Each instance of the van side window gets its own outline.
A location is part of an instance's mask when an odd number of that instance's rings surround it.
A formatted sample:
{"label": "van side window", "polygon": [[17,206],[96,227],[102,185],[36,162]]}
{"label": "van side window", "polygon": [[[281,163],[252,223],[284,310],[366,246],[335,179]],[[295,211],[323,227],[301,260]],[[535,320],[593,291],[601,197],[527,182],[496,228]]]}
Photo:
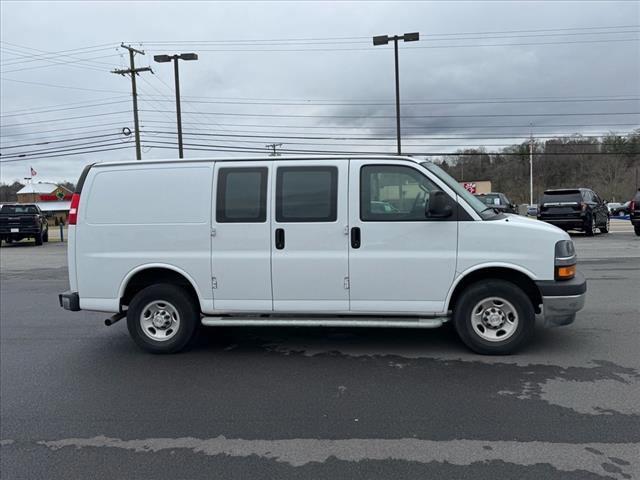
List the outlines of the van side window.
{"label": "van side window", "polygon": [[220,168],[218,174],[216,201],[216,221],[220,223],[261,223],[266,221],[267,168],[261,167],[259,168]]}
{"label": "van side window", "polygon": [[425,176],[413,168],[395,165],[366,165],[361,168],[360,175],[360,217],[362,221],[428,221],[425,212],[431,192],[440,189]]}
{"label": "van side window", "polygon": [[332,222],[337,220],[337,182],[338,172],[336,167],[281,167],[277,169],[276,182],[276,221],[284,223],[289,222]]}

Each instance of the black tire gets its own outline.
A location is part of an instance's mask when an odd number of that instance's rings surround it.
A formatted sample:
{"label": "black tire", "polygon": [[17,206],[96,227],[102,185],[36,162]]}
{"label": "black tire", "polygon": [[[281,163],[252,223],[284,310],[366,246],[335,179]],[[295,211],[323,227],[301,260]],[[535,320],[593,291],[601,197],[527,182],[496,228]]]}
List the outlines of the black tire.
{"label": "black tire", "polygon": [[[145,288],[135,295],[129,306],[127,313],[127,324],[130,335],[137,345],[148,352],[156,354],[166,354],[178,352],[185,348],[192,338],[200,319],[200,314],[196,299],[192,298],[183,288],[169,284],[156,284]],[[160,341],[152,339],[143,329],[141,318],[144,309],[154,302],[168,304],[176,310],[179,317],[179,322],[175,332],[169,339]],[[163,331],[158,328],[158,332]]]}
{"label": "black tire", "polygon": [[[535,325],[535,312],[531,301],[521,288],[511,282],[495,279],[486,279],[468,286],[459,298],[453,312],[453,320],[457,333],[465,345],[476,353],[488,355],[505,355],[513,353],[531,339]],[[492,297],[497,297],[507,301],[514,307],[517,314],[517,323],[512,334],[505,340],[487,340],[477,333],[472,324],[473,309],[482,301]]]}
{"label": "black tire", "polygon": [[48,230],[46,230],[43,236],[43,240],[44,242],[48,242],[49,240],[48,234]]}
{"label": "black tire", "polygon": [[586,221],[584,229],[585,235],[590,237],[595,235],[596,231],[595,219],[591,215],[587,221]]}
{"label": "black tire", "polygon": [[637,236],[640,236],[640,226],[634,226],[634,231]]}
{"label": "black tire", "polygon": [[35,245],[37,246],[41,246],[43,243],[43,234],[41,233],[35,237]]}
{"label": "black tire", "polygon": [[604,226],[600,227],[600,232],[604,234],[605,234],[609,233],[610,229],[610,217],[608,216]]}

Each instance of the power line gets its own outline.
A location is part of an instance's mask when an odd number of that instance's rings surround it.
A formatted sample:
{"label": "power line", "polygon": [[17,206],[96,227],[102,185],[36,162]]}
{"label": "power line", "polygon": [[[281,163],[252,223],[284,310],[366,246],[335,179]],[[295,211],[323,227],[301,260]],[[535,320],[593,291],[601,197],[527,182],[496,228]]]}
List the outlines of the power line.
{"label": "power line", "polygon": [[[179,41],[152,41],[132,42],[135,43],[143,43],[149,45],[153,44],[162,45],[171,45],[201,43],[215,43],[242,42],[256,43],[261,42],[273,42],[277,41],[284,42],[312,42],[325,41],[348,40],[363,40],[370,41],[371,36],[353,36],[349,37],[329,37],[295,38],[260,39],[209,40],[199,41],[195,40]],[[611,26],[597,26],[579,27],[540,29],[517,30],[473,32],[443,33],[420,33],[422,37],[456,36],[471,35],[505,34],[520,33],[555,32],[565,32],[581,30],[629,29],[634,28],[639,28],[640,25],[635,24],[633,25]],[[602,32],[605,33],[616,33],[614,32]]]}
{"label": "power line", "polygon": [[71,107],[61,108],[55,109],[43,110],[28,112],[24,112],[9,114],[0,115],[0,118],[9,117],[31,115],[54,112],[72,110],[87,108],[94,108],[98,106],[111,105],[126,103],[128,103],[128,100],[122,100],[120,101],[115,101],[100,103],[96,103],[88,105]]}
{"label": "power line", "polygon": [[7,155],[2,155],[2,159],[23,158],[29,156],[41,154],[40,155],[56,153],[70,152],[90,148],[105,147],[119,145],[125,143],[120,141],[116,142],[112,140],[108,140],[100,140],[89,142],[83,142],[78,144],[44,149],[40,149],[18,152]]}
{"label": "power line", "polygon": [[[387,151],[363,151],[303,149],[283,149],[279,151],[284,153],[307,154],[343,154],[350,155],[354,154],[359,155],[393,155],[393,152]],[[414,156],[465,156],[488,155],[515,156],[525,156],[528,154],[521,152],[417,152],[413,151],[404,154]],[[184,146],[185,150],[216,151],[230,151],[259,153],[264,154],[264,148],[254,147],[246,147],[223,145],[213,146],[205,144],[191,144],[191,146]],[[558,156],[582,154],[595,156],[602,155],[615,155],[608,152],[593,152],[589,153],[577,152],[558,152],[548,153],[540,152],[536,155],[554,155]],[[161,148],[174,149],[175,147],[162,146],[164,144],[170,144],[175,146],[177,142],[151,142],[161,144],[157,146],[149,145],[147,140],[144,145],[154,148]],[[635,155],[638,152],[630,152]],[[209,147],[207,148],[198,148],[200,147]]]}
{"label": "power line", "polygon": [[[635,101],[639,101],[640,97],[623,97],[619,98],[587,98],[548,100],[474,100],[440,101],[414,101],[410,100],[401,102],[404,105],[436,105],[501,104],[536,103],[569,103]],[[281,101],[277,102],[257,101],[219,100],[210,101],[202,100],[182,100],[183,103],[196,104],[216,104],[249,105],[284,106],[306,106],[310,107],[327,106],[395,106],[394,102],[347,102],[327,101],[322,103],[315,101]],[[163,102],[168,102],[172,100],[168,99],[157,99],[156,101]]]}
{"label": "power line", "polygon": [[[533,128],[537,129],[544,128],[585,127],[630,126],[640,127],[635,121],[634,123],[610,123],[568,124],[528,125],[487,125],[483,124],[479,125],[445,125],[405,126],[402,130],[412,129],[417,130],[440,129],[473,129],[496,128]],[[279,124],[275,125],[255,124],[239,124],[221,123],[215,125],[238,127],[267,128],[325,129],[338,128],[353,130],[391,130],[394,128],[385,126],[333,125],[322,126],[316,125],[307,126],[301,125],[285,125]],[[175,123],[158,120],[148,120],[146,123],[154,124]],[[203,125],[199,123],[185,122],[184,124]]]}
{"label": "power line", "polygon": [[108,112],[97,114],[79,116],[71,117],[67,117],[57,118],[39,121],[26,122],[17,124],[5,125],[1,125],[0,127],[3,128],[21,127],[27,125],[54,122],[88,118],[100,117],[108,115],[112,115],[127,114],[131,111],[125,110],[126,111]]}
{"label": "power line", "polygon": [[121,122],[109,122],[111,123],[106,123],[87,125],[80,125],[66,128],[46,130],[42,131],[38,131],[18,133],[14,133],[4,136],[10,138],[21,136],[35,135],[42,134],[64,131],[75,130],[83,130],[83,129],[100,127],[109,126],[121,126],[124,124]]}
{"label": "power line", "polygon": [[[299,140],[368,140],[373,141],[388,140],[392,140],[396,137],[388,136],[371,136],[369,135],[356,137],[352,136],[326,135],[328,136],[294,136],[286,134],[274,133],[269,135],[265,134],[245,134],[223,133],[199,133],[185,132],[183,135],[211,137],[259,138],[266,139],[274,139],[272,138]],[[421,136],[407,136],[403,139],[407,141],[420,140],[457,140],[496,139],[509,139],[517,137],[517,135],[503,136],[490,135],[480,136],[449,136],[443,137]],[[170,131],[143,130],[143,134],[164,134],[174,136],[176,132]],[[575,138],[568,134],[557,134],[555,135],[536,135],[536,138],[551,138],[566,137]],[[607,134],[594,135],[582,135],[578,138],[602,138]]]}
{"label": "power line", "polygon": [[[508,117],[537,117],[560,116],[598,116],[629,115],[639,115],[640,112],[584,112],[582,113],[572,112],[566,113],[529,113],[507,114],[476,114],[454,115],[403,115],[403,118],[485,118]],[[252,117],[295,118],[335,118],[354,119],[373,118],[388,119],[395,118],[395,116],[385,115],[327,115],[305,114],[275,114],[253,113],[212,112],[211,112],[186,112],[184,113],[210,115]],[[171,110],[161,110],[158,112],[175,113]]]}
{"label": "power line", "polygon": [[25,84],[58,88],[77,90],[84,91],[96,92],[117,93],[121,93],[125,94],[128,92],[117,90],[98,89],[73,86],[52,84],[48,83],[27,81],[14,79],[4,78],[6,77],[0,77],[0,80],[5,81]]}
{"label": "power line", "polygon": [[0,164],[13,162],[20,161],[30,161],[50,158],[63,157],[78,155],[93,153],[112,151],[126,149],[133,147],[133,145],[125,145],[127,146],[114,147],[102,149],[89,150],[80,152],[66,153],[50,155],[23,158],[19,158],[6,160],[1,160]]}
{"label": "power line", "polygon": [[99,138],[120,135],[123,133],[110,133],[106,134],[95,135],[80,137],[76,137],[69,139],[52,140],[48,141],[37,142],[25,144],[12,145],[8,146],[1,146],[0,150],[5,149],[3,150],[17,148],[34,146],[52,144],[76,141],[95,138]]}
{"label": "power line", "polygon": [[[608,39],[588,40],[566,41],[538,42],[504,43],[480,44],[479,43],[458,45],[434,45],[406,47],[405,50],[409,51],[425,49],[471,48],[484,47],[501,47],[524,46],[540,46],[570,44],[585,44],[604,43],[627,42],[634,42],[640,40],[637,38],[626,38],[622,39]],[[353,47],[351,48],[267,48],[250,49],[236,48],[232,49],[224,48],[216,48],[212,49],[202,48],[197,49],[202,52],[232,52],[236,53],[241,52],[245,53],[284,52],[327,52],[332,53],[352,51],[365,51],[369,52],[384,51],[384,48],[378,49],[363,47]],[[152,53],[160,50],[148,50]]]}

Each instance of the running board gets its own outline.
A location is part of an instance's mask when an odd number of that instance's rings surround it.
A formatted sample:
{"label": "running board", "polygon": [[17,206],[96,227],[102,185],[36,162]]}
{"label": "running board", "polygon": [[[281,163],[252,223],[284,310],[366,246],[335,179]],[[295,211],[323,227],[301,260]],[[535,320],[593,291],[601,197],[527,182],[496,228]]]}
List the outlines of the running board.
{"label": "running board", "polygon": [[267,326],[271,327],[276,326],[303,327],[371,327],[394,328],[437,328],[447,321],[448,317],[426,318],[396,317],[380,317],[376,319],[356,317],[352,319],[346,318],[297,317],[202,317],[202,325],[207,326]]}

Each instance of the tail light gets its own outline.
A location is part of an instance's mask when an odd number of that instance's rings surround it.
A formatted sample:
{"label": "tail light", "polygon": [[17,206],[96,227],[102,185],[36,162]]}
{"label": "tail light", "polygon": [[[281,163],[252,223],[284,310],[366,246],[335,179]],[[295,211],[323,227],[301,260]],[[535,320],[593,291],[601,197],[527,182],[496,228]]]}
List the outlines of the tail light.
{"label": "tail light", "polygon": [[583,212],[586,211],[587,207],[587,204],[583,202],[580,203],[581,209]]}
{"label": "tail light", "polygon": [[72,196],[69,213],[68,221],[69,225],[76,225],[77,222],[78,210],[80,199],[80,194],[74,193]]}
{"label": "tail light", "polygon": [[629,205],[629,213],[633,212],[635,209],[636,204],[635,200],[632,200]]}

